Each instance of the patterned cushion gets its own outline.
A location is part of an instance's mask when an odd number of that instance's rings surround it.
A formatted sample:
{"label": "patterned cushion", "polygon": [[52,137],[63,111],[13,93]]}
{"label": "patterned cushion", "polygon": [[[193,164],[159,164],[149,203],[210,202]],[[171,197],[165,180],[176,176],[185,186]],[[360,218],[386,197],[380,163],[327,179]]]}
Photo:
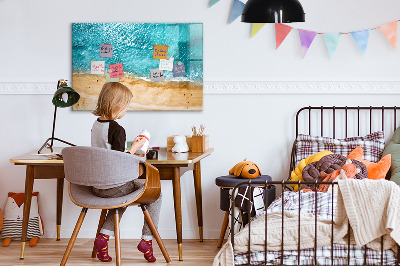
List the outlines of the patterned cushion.
{"label": "patterned cushion", "polygon": [[361,146],[364,151],[364,159],[368,161],[375,162],[379,161],[381,157],[384,147],[384,135],[383,131],[379,131],[370,134],[363,137],[354,137],[342,139],[335,139],[327,137],[312,136],[308,135],[299,134],[296,140],[295,154],[295,160],[296,166],[303,159],[316,153],[324,150],[328,150],[334,152],[332,153],[340,154],[347,157],[350,152],[358,146]]}

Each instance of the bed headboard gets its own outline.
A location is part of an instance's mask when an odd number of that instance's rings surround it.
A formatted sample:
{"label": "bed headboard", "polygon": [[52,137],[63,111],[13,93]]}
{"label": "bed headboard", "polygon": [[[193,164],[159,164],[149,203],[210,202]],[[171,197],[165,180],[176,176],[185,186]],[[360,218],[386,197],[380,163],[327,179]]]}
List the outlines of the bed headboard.
{"label": "bed headboard", "polygon": [[[383,131],[386,140],[390,138],[392,134],[399,124],[397,120],[398,116],[397,114],[400,108],[395,106],[389,107],[383,106],[379,107],[369,106],[370,107],[352,106],[331,106],[327,107],[321,106],[318,107],[312,106],[300,108],[296,115],[296,137],[300,134],[306,134],[316,136],[320,136],[336,138],[342,138],[366,135],[376,131]],[[291,157],[290,172],[296,167],[295,162],[295,144],[294,142]]]}

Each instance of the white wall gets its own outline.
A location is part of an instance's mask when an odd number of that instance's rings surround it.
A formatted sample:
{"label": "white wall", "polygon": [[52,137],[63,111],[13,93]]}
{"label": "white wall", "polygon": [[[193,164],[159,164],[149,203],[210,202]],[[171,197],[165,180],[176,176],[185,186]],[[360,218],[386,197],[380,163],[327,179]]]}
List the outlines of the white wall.
{"label": "white wall", "polygon": [[[372,31],[367,53],[363,58],[350,34],[343,36],[334,59],[330,60],[321,36],[317,37],[305,59],[301,59],[297,30],[291,33],[278,51],[274,50],[275,43],[273,25],[266,25],[257,36],[250,40],[251,26],[237,21],[231,25],[227,24],[231,0],[222,0],[209,10],[207,0],[179,0],[115,1],[119,6],[108,8],[110,1],[56,1],[0,0],[0,83],[41,82],[55,82],[60,78],[71,78],[71,22],[204,22],[204,78],[206,82],[223,81],[399,81],[399,53],[392,50],[379,31]],[[133,138],[144,127],[153,133],[153,145],[165,146],[167,136],[178,133],[189,134],[192,124],[205,123],[215,152],[202,162],[203,204],[205,238],[218,238],[223,215],[219,208],[219,192],[214,182],[215,177],[226,174],[235,163],[247,157],[259,165],[263,174],[270,174],[276,181],[284,178],[288,170],[290,147],[294,137],[294,114],[300,107],[311,105],[398,105],[399,95],[335,94],[328,95],[308,94],[276,94],[230,95],[205,94],[203,112],[130,112],[121,121],[128,134],[128,138]],[[2,94],[0,100],[0,207],[4,207],[8,191],[20,192],[24,190],[25,168],[8,163],[9,158],[37,149],[51,133],[52,114],[51,95],[33,95]],[[330,1],[302,0],[307,22],[292,26],[321,32],[357,30],[375,26],[398,19],[399,2],[386,0],[378,3],[372,0]],[[59,109],[56,136],[79,145],[89,145],[91,124],[95,118],[90,112],[73,112],[68,109]],[[56,180],[40,180],[35,182],[34,190],[40,192],[40,209],[46,228],[46,237],[55,237]],[[192,176],[187,172],[182,178],[183,237],[188,238],[197,238],[197,221]],[[163,180],[162,189],[164,197],[159,229],[163,238],[175,238],[175,226],[171,182]],[[139,238],[142,220],[139,208],[130,208],[121,223],[123,238]],[[65,190],[61,237],[70,237],[80,209],[71,203]],[[90,210],[79,237],[93,237],[97,223],[99,212]]]}

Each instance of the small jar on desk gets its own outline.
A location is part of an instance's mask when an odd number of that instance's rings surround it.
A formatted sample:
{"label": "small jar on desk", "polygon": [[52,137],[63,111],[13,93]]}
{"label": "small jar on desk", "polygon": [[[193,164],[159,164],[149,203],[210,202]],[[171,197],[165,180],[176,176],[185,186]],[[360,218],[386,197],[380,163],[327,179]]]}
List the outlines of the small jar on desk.
{"label": "small jar on desk", "polygon": [[[265,181],[272,181],[271,177],[267,175],[262,175],[254,179],[246,179],[232,175],[223,176],[217,177],[215,181],[216,185],[220,187],[220,209],[225,212],[225,216],[223,222],[219,239],[217,247],[220,248],[222,244],[226,231],[228,225],[230,212],[230,203],[231,205],[230,196],[230,190],[234,188],[237,185],[243,182],[247,182],[251,180],[251,182],[260,181],[265,183]],[[271,185],[267,185],[269,186],[264,190],[264,194],[265,206],[268,207],[275,199],[275,186]],[[264,185],[259,185],[255,184],[251,187],[264,187]]]}

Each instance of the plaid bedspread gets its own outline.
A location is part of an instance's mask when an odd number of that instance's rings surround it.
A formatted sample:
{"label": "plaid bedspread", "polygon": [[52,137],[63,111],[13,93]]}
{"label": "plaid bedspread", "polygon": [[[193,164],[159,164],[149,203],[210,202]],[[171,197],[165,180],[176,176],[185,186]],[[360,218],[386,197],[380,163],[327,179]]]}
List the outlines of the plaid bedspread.
{"label": "plaid bedspread", "polygon": [[[300,212],[306,212],[315,214],[327,219],[332,219],[332,207],[335,215],[336,201],[336,194],[317,192],[317,197],[315,197],[315,192],[294,192],[290,191],[284,193],[283,197],[277,198],[269,207],[266,214],[275,212],[282,211],[282,202],[284,210],[297,210],[300,208]],[[350,255],[349,257],[348,245],[333,244],[333,263],[332,260],[332,247],[328,246],[316,249],[316,255],[317,265],[381,265],[381,252],[362,247],[358,247],[354,245],[350,245]],[[306,249],[300,251],[299,257],[297,250],[287,251],[283,251],[283,265],[298,265],[298,259],[300,259],[300,265],[314,265],[314,249]],[[256,265],[260,264],[265,265],[265,254],[267,257],[266,265],[281,265],[281,251],[267,251],[267,253],[263,252],[250,252],[250,265]],[[391,250],[385,250],[383,253],[383,265],[395,265],[396,259],[394,252]],[[235,265],[248,265],[248,253],[242,253],[240,254],[235,254]],[[265,213],[253,217],[256,219],[261,215],[265,215]]]}

